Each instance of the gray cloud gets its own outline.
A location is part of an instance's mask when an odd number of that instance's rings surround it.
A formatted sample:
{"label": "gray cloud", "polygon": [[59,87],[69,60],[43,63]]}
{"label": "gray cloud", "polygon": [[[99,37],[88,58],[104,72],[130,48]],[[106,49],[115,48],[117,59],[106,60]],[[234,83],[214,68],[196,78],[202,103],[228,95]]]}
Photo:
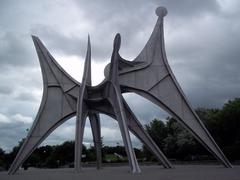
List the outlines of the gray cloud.
{"label": "gray cloud", "polygon": [[77,55],[83,57],[85,57],[86,42],[87,36],[87,34],[85,40],[78,38],[80,37],[71,36],[69,37],[67,36],[50,26],[44,25],[35,25],[31,30],[32,34],[36,34],[42,39],[43,43],[47,44],[46,46],[51,49],[52,49],[57,53],[69,55]]}
{"label": "gray cloud", "polygon": [[9,85],[0,85],[0,94],[3,95],[7,95],[12,93],[13,91],[12,87]]}
{"label": "gray cloud", "polygon": [[151,102],[140,96],[135,94],[136,93],[126,93],[128,94],[124,94],[124,97],[130,107],[138,119],[143,125],[148,123],[155,118],[165,121],[167,117],[170,117],[170,115],[157,106]]}
{"label": "gray cloud", "polygon": [[[5,116],[7,115],[0,114],[0,129],[1,134],[0,139],[1,144],[0,144],[2,148],[8,151],[11,150],[12,147],[17,145],[20,140],[26,136],[27,132],[26,130],[30,128],[32,122],[32,118],[27,116],[24,116],[20,114],[16,114],[9,116]],[[1,118],[3,118],[4,117],[8,119],[8,122],[3,123],[2,121],[1,123]]]}
{"label": "gray cloud", "polygon": [[187,18],[184,16],[197,16],[202,15],[206,13],[216,13],[220,10],[220,6],[218,1],[216,0],[206,0],[202,1],[194,0],[184,0],[180,2],[182,3],[176,3],[176,1],[172,0],[162,0],[161,3],[162,5],[167,7],[169,12],[175,16],[179,16],[181,18]]}
{"label": "gray cloud", "polygon": [[31,102],[38,101],[38,100],[35,95],[30,92],[23,92],[19,94],[15,97],[16,100],[25,101],[30,101]]}
{"label": "gray cloud", "polygon": [[1,66],[26,66],[33,65],[34,63],[32,56],[31,49],[27,48],[28,47],[29,47],[28,41],[26,41],[26,37],[24,35],[18,34],[14,35],[16,34],[12,32],[6,32],[1,36],[0,37],[1,44],[0,47],[0,57],[1,61],[0,62]]}

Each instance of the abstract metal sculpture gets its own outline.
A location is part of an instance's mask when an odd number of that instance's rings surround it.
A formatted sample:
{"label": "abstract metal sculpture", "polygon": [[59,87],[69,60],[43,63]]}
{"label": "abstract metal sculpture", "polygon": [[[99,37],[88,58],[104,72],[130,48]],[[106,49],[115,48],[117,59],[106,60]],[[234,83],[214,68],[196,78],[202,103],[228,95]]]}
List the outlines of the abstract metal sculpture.
{"label": "abstract metal sculpture", "polygon": [[45,138],[55,129],[68,119],[76,115],[75,159],[75,169],[77,173],[81,168],[81,160],[83,136],[86,117],[89,117],[97,156],[97,168],[101,168],[101,141],[99,113],[104,113],[114,118],[118,122],[132,173],[139,173],[140,169],[130,139],[129,130],[145,144],[158,159],[162,163],[165,168],[171,168],[172,166],[165,156],[144,129],[123,98],[121,93],[130,92],[134,92],[146,98],[165,110],[177,120],[207,149],[227,168],[232,166],[215,142],[188,102],[182,90],[176,80],[171,70],[166,58],[164,46],[163,27],[163,18],[167,13],[167,9],[160,7],[155,10],[158,17],[157,22],[150,38],[146,45],[138,56],[132,61],[124,60],[119,54],[121,39],[119,33],[115,36],[111,61],[104,69],[105,77],[103,82],[97,86],[91,86],[91,46],[89,37],[82,83],[78,82],[65,72],[55,60],[37,37],[32,37],[34,42],[41,66],[44,86],[43,96],[40,108],[31,129],[28,134],[26,139],[9,170],[9,174],[14,174],[22,164]]}

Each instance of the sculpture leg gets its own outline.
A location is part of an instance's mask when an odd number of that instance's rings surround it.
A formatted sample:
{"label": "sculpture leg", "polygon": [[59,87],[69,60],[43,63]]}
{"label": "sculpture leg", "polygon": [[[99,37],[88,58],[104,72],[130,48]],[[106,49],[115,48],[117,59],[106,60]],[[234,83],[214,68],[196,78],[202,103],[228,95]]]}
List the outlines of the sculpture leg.
{"label": "sculpture leg", "polygon": [[[47,138],[49,134],[64,122],[75,114],[73,110],[69,108],[67,108],[67,101],[65,97],[60,93],[62,93],[60,89],[58,88],[49,88],[48,90],[45,89],[45,95],[43,99],[37,116],[26,138],[26,139],[21,147],[10,168],[8,173],[10,174],[14,174],[22,164],[43,141]],[[54,104],[55,106],[55,112],[51,114],[49,108]],[[66,107],[65,111],[62,111],[62,107]],[[52,94],[52,97],[48,96],[48,94]],[[49,92],[47,94],[46,92],[47,90]],[[51,121],[48,120],[51,119]]]}
{"label": "sculpture leg", "polygon": [[20,149],[12,164],[9,169],[8,174],[14,175],[19,168],[24,162],[32,153],[48,136],[48,135],[60,125],[65,121],[63,121],[59,123],[52,127],[47,127],[47,131],[43,133],[40,135],[36,135],[37,130],[33,129],[35,130],[30,131],[26,139]]}
{"label": "sculpture leg", "polygon": [[[129,107],[123,97],[122,97],[124,108],[124,109],[126,116],[126,120],[129,130],[144,144],[145,144],[148,149],[155,155],[165,168],[171,168],[173,167],[171,163],[169,162],[167,158],[163,153],[145,130],[134,114]],[[108,114],[111,117],[117,121],[116,116],[112,107],[108,106],[103,106],[101,105],[97,107],[95,105],[95,110]]]}
{"label": "sculpture leg", "polygon": [[93,113],[89,113],[89,118],[92,130],[92,132],[94,144],[96,151],[96,155],[97,169],[101,169],[102,165],[102,156],[101,145],[102,147],[101,137],[100,120],[99,114]]}
{"label": "sculpture leg", "polygon": [[140,173],[141,171],[139,167],[131,141],[129,131],[126,120],[126,117],[124,109],[120,92],[119,93],[116,89],[115,91],[114,100],[112,104],[120,129],[124,144],[127,154],[128,158],[131,168],[131,172],[134,173]]}
{"label": "sculpture leg", "polygon": [[173,168],[172,164],[171,164],[163,153],[152,139],[149,135],[149,134],[146,133],[144,129],[137,127],[131,127],[131,130],[135,136],[139,138],[142,142],[157,158],[162,164],[164,167],[165,168]]}
{"label": "sculpture leg", "polygon": [[131,110],[126,101],[123,98],[123,102],[127,119],[128,122],[127,123],[129,128],[135,136],[139,138],[142,142],[142,143],[146,145],[149,150],[154,154],[163,165],[166,168],[172,168],[172,164],[171,164],[163,153],[149,135],[144,129],[143,127],[134,114]]}
{"label": "sculpture leg", "polygon": [[[83,110],[85,111],[80,111],[80,113],[77,113],[76,123],[75,146],[75,172],[80,172],[81,168],[81,164],[82,150],[82,146],[83,140],[84,130],[87,114],[87,110]],[[87,108],[82,108],[85,109]]]}
{"label": "sculpture leg", "polygon": [[43,78],[43,95],[40,107],[37,115],[25,141],[21,147],[16,157],[9,170],[8,174],[14,174],[22,164],[41,143],[47,138],[49,134],[65,121],[74,116],[76,111],[74,106],[75,104],[75,100],[65,94],[66,86],[70,89],[76,86],[76,82],[75,82],[63,71],[61,69],[59,65],[50,54],[41,42],[37,37],[33,36],[34,45],[35,45],[41,67]]}

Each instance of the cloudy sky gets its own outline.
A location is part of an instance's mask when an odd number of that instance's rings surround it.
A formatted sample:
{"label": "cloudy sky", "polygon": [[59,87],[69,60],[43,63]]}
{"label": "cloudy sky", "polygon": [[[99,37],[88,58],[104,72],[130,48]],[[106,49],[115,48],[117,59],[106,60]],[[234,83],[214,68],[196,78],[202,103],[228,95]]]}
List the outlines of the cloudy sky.
{"label": "cloudy sky", "polygon": [[[42,81],[41,72],[37,56],[30,35],[37,35],[43,42],[58,62],[76,79],[81,81],[88,32],[91,36],[92,52],[93,81],[95,85],[102,81],[104,67],[110,60],[114,35],[119,32],[122,37],[121,55],[127,59],[132,59],[138,55],[148,39],[157,19],[155,9],[159,6],[165,6],[168,10],[168,14],[165,18],[164,26],[165,30],[165,39],[167,55],[171,67],[190,102],[195,107],[221,107],[228,100],[240,96],[240,20],[240,0],[184,0],[180,1],[176,0],[134,0],[130,1],[104,0],[93,1],[81,0],[43,0],[39,1],[27,0],[20,1],[16,0],[0,0],[0,147],[8,152],[22,138],[26,136],[26,129],[30,128],[38,110],[42,94]],[[147,123],[155,117],[163,119],[169,116],[151,103],[134,94],[125,94],[125,98],[142,123]],[[117,123],[107,116],[101,115],[102,131],[105,144],[115,145],[122,142]],[[73,139],[75,118],[73,118],[60,127],[51,135],[47,139],[43,144],[54,144]],[[92,144],[92,138],[88,122],[83,139],[86,144]],[[134,146],[140,146],[139,141],[133,137]]]}

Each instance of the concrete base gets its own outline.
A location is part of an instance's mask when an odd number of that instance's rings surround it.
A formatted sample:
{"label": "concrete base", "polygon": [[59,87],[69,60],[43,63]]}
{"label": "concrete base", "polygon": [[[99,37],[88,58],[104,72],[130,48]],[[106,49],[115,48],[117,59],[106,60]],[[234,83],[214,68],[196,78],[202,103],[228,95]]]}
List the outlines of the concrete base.
{"label": "concrete base", "polygon": [[79,173],[74,173],[74,169],[30,169],[26,171],[22,170],[18,171],[15,175],[7,175],[7,172],[0,172],[0,180],[82,180],[96,180],[94,179],[103,180],[151,180],[188,180],[225,180],[240,180],[240,166],[236,166],[233,168],[224,168],[223,166],[213,165],[178,165],[173,169],[165,169],[160,166],[141,166],[142,173],[138,174],[130,174],[128,166],[118,167],[105,167],[101,170],[97,170],[94,168],[85,168]]}

